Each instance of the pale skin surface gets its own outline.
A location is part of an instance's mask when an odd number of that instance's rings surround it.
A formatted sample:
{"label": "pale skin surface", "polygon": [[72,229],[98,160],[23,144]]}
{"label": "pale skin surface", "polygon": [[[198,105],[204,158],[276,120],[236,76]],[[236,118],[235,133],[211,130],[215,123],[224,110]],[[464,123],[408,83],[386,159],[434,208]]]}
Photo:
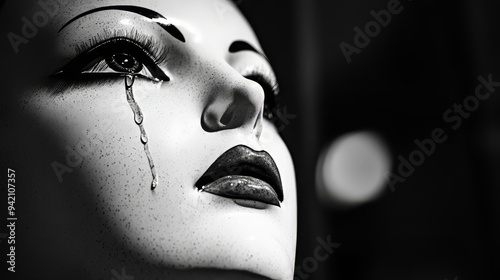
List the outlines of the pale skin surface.
{"label": "pale skin surface", "polygon": [[[176,278],[205,279],[238,278],[261,279],[258,275],[274,279],[293,279],[296,236],[296,201],[293,163],[288,150],[273,124],[263,117],[264,91],[259,84],[244,77],[247,67],[257,67],[272,76],[272,70],[267,60],[255,52],[245,51],[230,54],[229,47],[236,40],[244,40],[262,53],[260,46],[252,30],[236,8],[223,1],[177,1],[135,1],[133,5],[148,8],[164,16],[182,32],[187,42],[182,43],[143,16],[124,11],[102,11],[78,19],[58,33],[59,29],[72,18],[92,8],[130,3],[118,1],[77,1],[61,8],[28,43],[19,45],[19,53],[15,54],[8,40],[2,41],[7,64],[13,66],[1,71],[7,82],[8,106],[2,118],[2,139],[6,144],[2,152],[25,175],[18,174],[24,183],[17,195],[23,195],[23,223],[18,230],[24,237],[22,247],[36,249],[25,256],[37,274],[70,279],[112,279],[114,270],[120,272],[123,268],[137,279]],[[150,190],[151,172],[125,93],[124,79],[118,77],[86,83],[72,83],[66,87],[56,87],[59,81],[47,77],[75,58],[77,45],[87,44],[104,30],[117,30],[123,34],[133,31],[152,37],[165,48],[170,48],[168,57],[159,67],[170,77],[171,81],[155,82],[142,78],[137,78],[132,89],[144,115],[144,126],[148,134],[150,148],[160,179],[157,189]],[[229,149],[240,144],[270,153],[279,168],[285,197],[280,207],[269,205],[262,209],[243,207],[228,199],[197,191],[194,184],[216,158]],[[35,12],[42,10],[35,1],[23,1],[23,8],[18,2],[10,1],[4,5],[1,16],[3,39],[10,31],[21,35],[22,17],[31,18]],[[60,183],[53,169],[52,162],[61,163],[72,170],[62,174]],[[67,160],[68,150],[81,148],[83,142],[88,150],[84,155]],[[218,121],[230,107],[237,115],[224,124]],[[212,129],[207,131],[201,124]],[[101,131],[98,135],[90,132]]]}

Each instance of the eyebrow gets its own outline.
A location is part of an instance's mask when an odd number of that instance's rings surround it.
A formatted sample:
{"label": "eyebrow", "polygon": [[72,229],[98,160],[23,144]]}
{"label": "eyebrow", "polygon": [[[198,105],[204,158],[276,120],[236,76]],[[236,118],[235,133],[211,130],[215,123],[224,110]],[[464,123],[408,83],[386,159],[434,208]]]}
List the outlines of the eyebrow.
{"label": "eyebrow", "polygon": [[137,6],[127,5],[115,5],[113,6],[108,6],[96,8],[85,12],[78,15],[70,20],[60,28],[59,32],[71,23],[80,18],[87,15],[98,12],[108,10],[118,10],[132,12],[141,15],[150,19],[155,22],[176,39],[184,43],[185,39],[183,35],[175,25],[171,24],[166,22],[166,18],[160,14],[152,10],[145,8]]}
{"label": "eyebrow", "polygon": [[260,55],[264,58],[269,61],[269,60],[264,54],[257,50],[251,45],[248,43],[244,41],[238,40],[239,41],[235,41],[230,45],[229,50],[230,53],[234,53],[242,51],[251,51],[256,53]]}

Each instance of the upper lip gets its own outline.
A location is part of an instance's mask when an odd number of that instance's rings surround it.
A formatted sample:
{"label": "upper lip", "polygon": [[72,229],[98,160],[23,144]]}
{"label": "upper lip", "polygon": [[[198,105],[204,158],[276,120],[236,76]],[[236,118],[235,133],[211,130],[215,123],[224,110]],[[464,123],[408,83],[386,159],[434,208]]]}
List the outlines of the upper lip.
{"label": "upper lip", "polygon": [[215,161],[200,178],[194,185],[200,190],[205,186],[223,177],[234,175],[241,176],[247,176],[259,179],[269,184],[274,190],[280,202],[282,202],[284,198],[283,189],[280,176],[279,171],[272,157],[265,151],[256,151],[244,145],[238,145],[228,150],[218,157]]}

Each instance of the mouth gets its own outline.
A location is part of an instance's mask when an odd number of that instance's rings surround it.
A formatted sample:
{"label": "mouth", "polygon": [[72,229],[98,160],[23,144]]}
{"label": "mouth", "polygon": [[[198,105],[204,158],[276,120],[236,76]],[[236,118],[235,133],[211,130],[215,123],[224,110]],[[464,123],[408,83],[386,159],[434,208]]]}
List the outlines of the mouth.
{"label": "mouth", "polygon": [[249,201],[254,201],[274,205],[279,207],[284,198],[283,190],[281,180],[277,166],[271,156],[266,151],[256,151],[244,145],[238,145],[220,155],[195,184],[198,190],[227,198]]}

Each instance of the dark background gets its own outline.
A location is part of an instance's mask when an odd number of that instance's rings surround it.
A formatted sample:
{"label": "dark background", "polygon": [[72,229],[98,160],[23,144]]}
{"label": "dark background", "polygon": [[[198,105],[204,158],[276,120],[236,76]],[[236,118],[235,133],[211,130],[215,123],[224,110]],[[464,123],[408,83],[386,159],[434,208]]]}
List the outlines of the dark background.
{"label": "dark background", "polygon": [[288,112],[297,116],[282,131],[294,158],[298,184],[298,241],[296,265],[300,266],[306,258],[312,257],[318,237],[325,239],[329,234],[340,247],[308,275],[309,279],[382,279],[386,280],[397,279],[500,279],[500,96],[500,89],[488,99],[456,130],[447,129],[448,140],[436,148],[436,152],[403,183],[397,184],[394,193],[387,189],[377,200],[344,211],[319,201],[316,192],[314,176],[316,163],[321,150],[330,142],[346,132],[370,129],[382,135],[391,149],[393,169],[397,168],[397,155],[407,156],[415,147],[414,140],[428,138],[435,127],[448,127],[443,120],[443,112],[473,93],[478,83],[477,77],[492,75],[494,81],[500,81],[500,25],[498,1],[489,0],[471,1],[447,1],[401,0],[403,11],[391,17],[391,22],[358,54],[353,54],[351,63],[347,62],[339,46],[343,41],[354,46],[354,27],[364,28],[373,18],[369,11],[387,9],[388,0],[338,0],[334,1],[302,0],[287,1],[240,0],[236,2],[254,28],[278,76],[284,104]]}

